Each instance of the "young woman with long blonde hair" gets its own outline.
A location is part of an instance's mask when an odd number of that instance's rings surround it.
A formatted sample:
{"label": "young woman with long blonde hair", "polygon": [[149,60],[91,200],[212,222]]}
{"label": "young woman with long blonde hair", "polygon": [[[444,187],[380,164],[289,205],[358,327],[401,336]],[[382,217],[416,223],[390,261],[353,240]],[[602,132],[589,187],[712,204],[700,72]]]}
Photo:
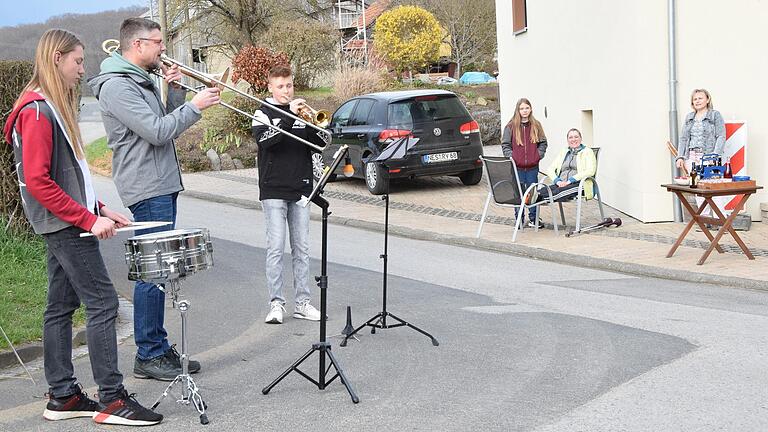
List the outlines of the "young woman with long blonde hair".
{"label": "young woman with long blonde hair", "polygon": [[[33,75],[17,100],[4,128],[4,137],[13,148],[24,211],[35,232],[42,235],[47,245],[48,294],[43,327],[44,361],[45,376],[49,386],[49,400],[43,415],[47,420],[61,420],[79,417],[91,417],[98,423],[129,425],[151,425],[161,422],[162,416],[143,407],[123,388],[123,377],[118,368],[117,346],[115,325],[118,308],[118,298],[100,253],[98,239],[106,239],[116,235],[116,228],[130,224],[126,217],[106,207],[96,199],[77,121],[77,86],[84,73],[84,45],[75,35],[65,30],[51,29],[43,34],[37,46]],[[94,380],[98,386],[100,403],[90,399],[76,379],[72,362],[72,315],[82,302],[86,307],[87,344]],[[93,233],[91,237],[79,237],[86,232]]]}
{"label": "young woman with long blonde hair", "polygon": [[[538,182],[539,162],[544,157],[547,147],[547,140],[541,124],[533,115],[531,102],[525,98],[521,98],[517,102],[513,116],[504,128],[501,144],[504,156],[514,160],[522,190],[525,191],[530,185]],[[537,209],[534,207],[529,210],[529,227],[535,227],[537,223],[542,228],[543,224],[537,220]],[[523,213],[518,215],[516,210],[516,216],[523,217]]]}

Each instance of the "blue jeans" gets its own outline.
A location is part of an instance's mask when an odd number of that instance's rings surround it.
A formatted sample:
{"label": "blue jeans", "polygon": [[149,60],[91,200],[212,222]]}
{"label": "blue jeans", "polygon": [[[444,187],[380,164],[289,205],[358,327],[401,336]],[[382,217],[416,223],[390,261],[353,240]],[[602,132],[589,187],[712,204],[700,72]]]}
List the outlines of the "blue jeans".
{"label": "blue jeans", "polygon": [[266,267],[266,275],[270,301],[278,301],[285,305],[285,299],[283,293],[283,256],[286,234],[286,226],[288,229],[291,249],[293,276],[293,282],[295,293],[295,300],[297,304],[310,299],[310,292],[308,286],[309,260],[309,228],[310,212],[309,207],[302,207],[298,202],[276,199],[266,199],[261,201],[265,217],[267,246]]}
{"label": "blue jeans", "polygon": [[[170,348],[164,326],[165,293],[158,288],[156,284],[137,280],[134,290],[134,335],[137,352],[136,357],[142,360],[148,360],[165,354]],[[136,235],[146,234],[174,229],[177,212],[177,201],[178,193],[153,197],[130,206],[129,209],[132,213],[135,221],[159,221],[174,222],[171,226],[165,226],[135,231]]]}
{"label": "blue jeans", "polygon": [[98,384],[100,400],[113,400],[123,389],[123,377],[118,368],[117,344],[115,327],[119,306],[117,294],[108,274],[99,249],[99,241],[94,237],[80,238],[79,234],[84,231],[74,226],[43,236],[47,245],[48,294],[43,327],[44,367],[46,379],[49,385],[49,393],[55,398],[63,398],[74,394],[77,390],[72,361],[72,316],[82,300],[86,308],[86,335],[90,362],[94,381]]}
{"label": "blue jeans", "polygon": [[[519,168],[517,169],[519,181],[520,181],[521,185],[522,192],[525,193],[526,189],[533,184],[538,183],[538,170],[539,172],[538,166],[533,168],[523,169]],[[529,209],[529,221],[536,221],[537,211],[537,207],[533,207]],[[519,209],[515,208],[515,216],[517,219],[518,211]]]}

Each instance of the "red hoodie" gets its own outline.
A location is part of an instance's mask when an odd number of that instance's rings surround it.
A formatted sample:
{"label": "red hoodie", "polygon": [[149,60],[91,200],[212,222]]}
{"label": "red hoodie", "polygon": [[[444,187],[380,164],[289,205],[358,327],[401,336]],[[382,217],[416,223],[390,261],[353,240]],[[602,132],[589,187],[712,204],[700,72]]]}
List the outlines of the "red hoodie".
{"label": "red hoodie", "polygon": [[[90,231],[97,219],[96,215],[86,209],[85,204],[74,199],[73,195],[80,196],[85,202],[85,193],[80,179],[71,179],[73,173],[82,174],[78,171],[72,171],[73,167],[80,170],[75,154],[55,116],[52,108],[48,106],[43,96],[35,92],[27,92],[21,101],[11,113],[4,128],[4,136],[7,142],[14,147],[14,151],[25,213],[36,232],[41,233],[52,232],[70,225],[76,226],[86,231]],[[67,225],[51,224],[51,214]],[[13,129],[14,122],[18,138],[14,144]],[[52,172],[52,161],[55,157],[56,162]],[[103,203],[97,202],[98,208],[102,207]],[[32,104],[28,109],[24,109],[28,104]],[[30,202],[29,197],[33,198],[35,202]],[[43,209],[37,208],[38,203]]]}

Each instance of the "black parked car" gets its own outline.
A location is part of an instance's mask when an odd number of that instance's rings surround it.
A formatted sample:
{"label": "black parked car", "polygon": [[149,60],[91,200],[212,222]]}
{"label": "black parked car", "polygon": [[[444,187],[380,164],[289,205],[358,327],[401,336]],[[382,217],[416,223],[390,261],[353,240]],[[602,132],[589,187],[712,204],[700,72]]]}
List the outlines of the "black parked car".
{"label": "black parked car", "polygon": [[[473,185],[480,182],[482,175],[482,146],[478,125],[454,93],[442,90],[414,90],[374,93],[355,97],[341,105],[333,115],[329,127],[333,134],[333,143],[320,154],[313,155],[313,170],[317,179],[322,173],[324,160],[330,162],[337,149],[344,144],[349,145],[349,155],[355,171],[353,177],[364,178],[371,194],[385,194],[389,178],[446,175],[457,175],[465,185]],[[412,136],[420,140],[401,159],[388,161],[386,169],[379,163],[373,161],[387,145],[398,137]],[[341,174],[343,163],[334,174]]]}

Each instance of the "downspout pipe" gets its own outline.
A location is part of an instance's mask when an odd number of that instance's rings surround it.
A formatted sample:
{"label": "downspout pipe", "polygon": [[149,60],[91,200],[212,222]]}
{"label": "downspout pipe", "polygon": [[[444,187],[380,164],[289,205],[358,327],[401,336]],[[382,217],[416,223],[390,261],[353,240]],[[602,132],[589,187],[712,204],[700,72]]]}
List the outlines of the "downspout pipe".
{"label": "downspout pipe", "polygon": [[[669,134],[671,142],[676,146],[679,141],[677,101],[676,38],[676,0],[668,0],[668,44],[669,94]],[[683,222],[681,204],[676,194],[673,197],[673,204],[674,222]],[[672,178],[678,176],[674,158],[671,162],[671,170]]]}

